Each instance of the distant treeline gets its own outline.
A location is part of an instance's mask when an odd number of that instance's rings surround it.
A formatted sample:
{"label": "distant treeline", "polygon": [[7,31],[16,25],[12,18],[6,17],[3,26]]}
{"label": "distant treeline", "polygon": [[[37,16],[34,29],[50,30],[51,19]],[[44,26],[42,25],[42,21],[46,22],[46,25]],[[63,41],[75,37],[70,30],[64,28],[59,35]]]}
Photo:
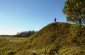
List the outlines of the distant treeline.
{"label": "distant treeline", "polygon": [[27,31],[19,32],[17,34],[13,35],[0,35],[0,37],[29,37],[33,35],[33,34],[37,32],[38,31],[33,31],[35,30],[31,31]]}
{"label": "distant treeline", "polygon": [[12,37],[14,35],[0,35],[0,37]]}
{"label": "distant treeline", "polygon": [[19,34],[19,32],[15,35],[12,36],[14,37],[29,37],[33,35],[33,34],[37,32],[35,31],[23,31],[25,32],[20,32]]}

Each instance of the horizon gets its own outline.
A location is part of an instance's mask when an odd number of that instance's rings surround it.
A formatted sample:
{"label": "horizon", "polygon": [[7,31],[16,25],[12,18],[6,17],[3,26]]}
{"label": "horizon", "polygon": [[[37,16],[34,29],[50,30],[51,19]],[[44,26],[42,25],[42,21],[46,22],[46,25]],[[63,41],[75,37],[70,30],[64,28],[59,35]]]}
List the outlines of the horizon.
{"label": "horizon", "polygon": [[1,7],[0,12],[0,35],[13,35],[17,33],[18,32],[27,31],[32,30],[37,31],[41,29],[45,26],[49,24],[49,23],[53,23],[54,21],[55,16],[57,18],[57,22],[66,22],[66,18],[62,11],[63,7],[64,7],[65,1],[63,0],[35,0],[37,1],[33,0],[11,0],[13,1],[9,0],[1,0],[0,3],[0,9]]}

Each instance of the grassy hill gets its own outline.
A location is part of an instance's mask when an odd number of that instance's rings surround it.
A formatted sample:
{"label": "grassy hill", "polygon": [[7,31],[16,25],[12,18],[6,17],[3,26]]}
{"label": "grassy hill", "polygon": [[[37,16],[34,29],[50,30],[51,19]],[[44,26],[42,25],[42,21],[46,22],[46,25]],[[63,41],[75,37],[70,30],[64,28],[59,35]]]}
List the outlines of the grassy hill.
{"label": "grassy hill", "polygon": [[30,37],[29,38],[25,38],[9,37],[0,37],[0,55],[85,55],[85,28],[83,25],[82,28],[82,34],[80,38],[78,35],[79,32],[77,31],[79,30],[78,25],[70,24],[66,23],[62,23],[56,22],[57,23],[52,23],[46,26],[36,33]]}

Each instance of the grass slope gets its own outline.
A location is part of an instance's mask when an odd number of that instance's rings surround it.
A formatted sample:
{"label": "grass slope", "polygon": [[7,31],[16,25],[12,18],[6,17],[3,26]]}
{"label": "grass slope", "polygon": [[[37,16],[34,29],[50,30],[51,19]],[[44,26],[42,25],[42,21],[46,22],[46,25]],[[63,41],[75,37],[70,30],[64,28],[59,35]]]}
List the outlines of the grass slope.
{"label": "grass slope", "polygon": [[82,28],[82,35],[80,38],[78,35],[78,25],[74,25],[66,23],[62,23],[56,22],[57,23],[53,23],[46,26],[36,33],[30,37],[28,38],[22,38],[6,37],[0,37],[0,55],[85,55],[85,28],[83,25]]}

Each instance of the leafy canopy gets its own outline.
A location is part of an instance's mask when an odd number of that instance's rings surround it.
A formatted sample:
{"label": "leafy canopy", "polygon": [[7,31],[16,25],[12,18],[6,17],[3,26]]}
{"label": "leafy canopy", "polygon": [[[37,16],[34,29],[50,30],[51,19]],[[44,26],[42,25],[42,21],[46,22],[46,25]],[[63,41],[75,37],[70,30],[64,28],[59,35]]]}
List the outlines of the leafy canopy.
{"label": "leafy canopy", "polygon": [[65,13],[67,18],[67,21],[76,23],[83,24],[85,23],[85,0],[66,0],[65,5],[63,9],[63,13]]}

